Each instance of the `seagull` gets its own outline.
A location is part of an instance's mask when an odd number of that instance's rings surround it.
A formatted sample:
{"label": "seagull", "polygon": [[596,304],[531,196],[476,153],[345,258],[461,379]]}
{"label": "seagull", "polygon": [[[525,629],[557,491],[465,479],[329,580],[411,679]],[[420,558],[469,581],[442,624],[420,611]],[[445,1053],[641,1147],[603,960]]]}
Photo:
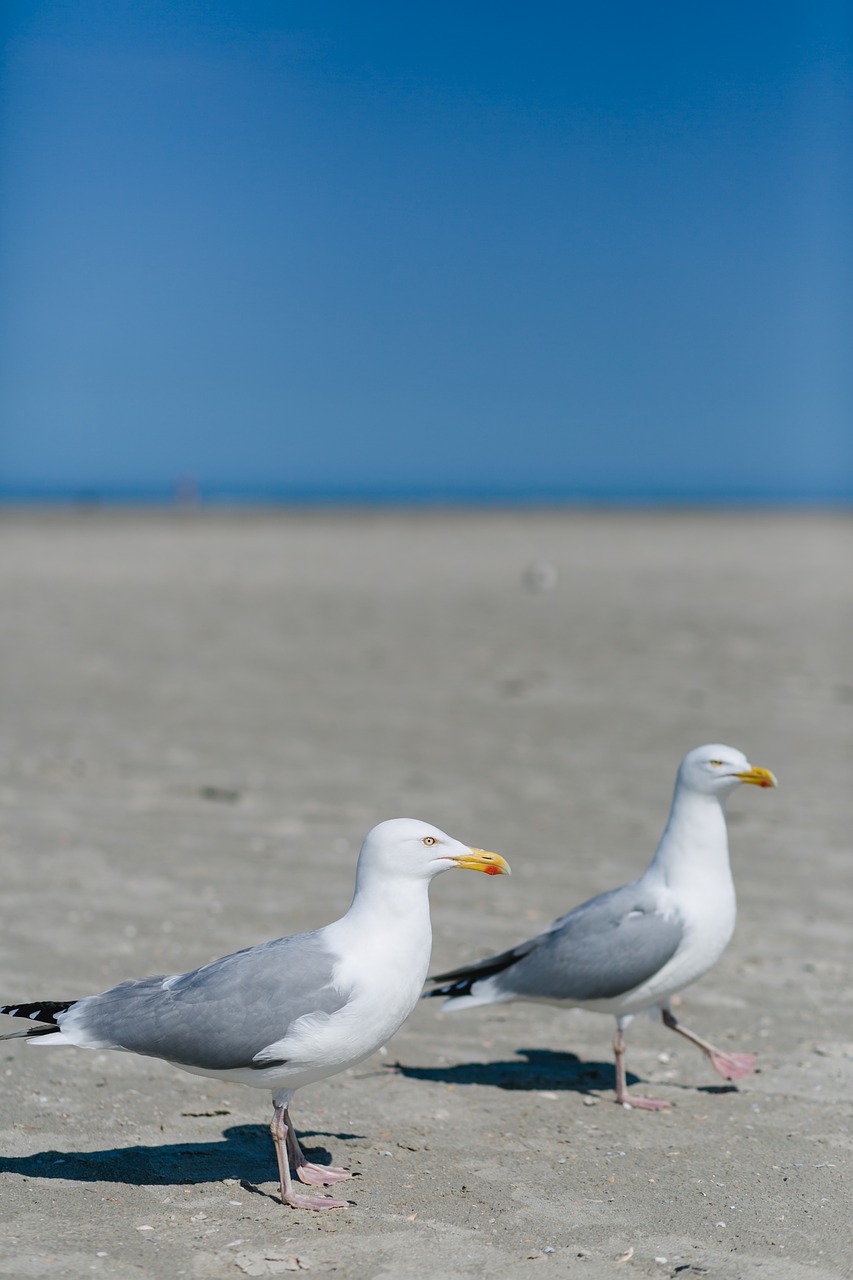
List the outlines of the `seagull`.
{"label": "seagull", "polygon": [[629,1095],[626,1085],[624,1032],[636,1012],[659,1009],[664,1024],[701,1048],[718,1074],[731,1081],[755,1071],[755,1056],[723,1052],[678,1021],[671,1008],[672,996],[705,974],[722,955],[733,933],[737,904],[729,861],[725,808],[727,796],[742,783],[775,788],[777,780],[768,769],[752,766],[740,750],[712,743],[687,753],[678,770],[670,815],[653,860],[639,880],[597,896],[568,912],[538,935],[502,953],[429,978],[439,985],[425,996],[447,996],[445,1007],[452,1011],[519,1000],[581,1008],[615,1015],[616,1101],[624,1106],[658,1111],[670,1104],[660,1100]]}
{"label": "seagull", "polygon": [[391,819],[372,828],[360,849],[352,904],[342,918],[316,931],[282,938],[233,953],[187,973],[125,981],[100,994],[79,999],[2,1005],[0,1013],[29,1020],[31,1026],[5,1034],[0,1039],[26,1037],[34,1045],[71,1045],[94,1049],[116,1049],[162,1059],[191,1073],[272,1091],[274,1113],[270,1127],[278,1164],[282,1204],[314,1211],[346,1207],[346,1201],[294,1192],[290,1162],[301,1182],[314,1186],[329,1185],[352,1176],[345,1169],[314,1165],[307,1160],[294,1133],[288,1108],[296,1089],[347,1069],[371,1055],[395,1033],[415,1006],[426,978],[431,946],[428,886],[435,875],[453,868],[478,870],[491,875],[510,874],[507,862],[499,855],[462,844],[435,827],[413,819]]}

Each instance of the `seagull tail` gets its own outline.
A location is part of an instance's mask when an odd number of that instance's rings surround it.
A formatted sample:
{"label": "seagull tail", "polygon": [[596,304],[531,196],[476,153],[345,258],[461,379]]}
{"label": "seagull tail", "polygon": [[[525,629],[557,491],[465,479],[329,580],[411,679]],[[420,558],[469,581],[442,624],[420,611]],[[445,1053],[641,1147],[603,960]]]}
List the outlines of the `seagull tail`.
{"label": "seagull tail", "polygon": [[445,997],[445,1006],[452,1010],[508,1001],[514,998],[509,991],[502,991],[500,984],[493,980],[517,962],[531,948],[526,943],[498,955],[491,956],[473,964],[430,977],[428,981],[440,984],[425,993],[422,998]]}
{"label": "seagull tail", "polygon": [[446,997],[442,1009],[454,1013],[469,1008],[503,1002],[499,995],[493,994],[492,985],[488,980],[475,982],[478,990],[474,991],[475,979],[464,983],[460,982],[425,992],[422,998],[437,997]]}
{"label": "seagull tail", "polygon": [[0,1005],[0,1013],[12,1017],[29,1019],[33,1023],[40,1024],[1,1034],[0,1041],[15,1038],[30,1038],[55,1034],[59,1026],[58,1017],[78,1002],[71,1000],[69,1001],[46,1001],[5,1005]]}

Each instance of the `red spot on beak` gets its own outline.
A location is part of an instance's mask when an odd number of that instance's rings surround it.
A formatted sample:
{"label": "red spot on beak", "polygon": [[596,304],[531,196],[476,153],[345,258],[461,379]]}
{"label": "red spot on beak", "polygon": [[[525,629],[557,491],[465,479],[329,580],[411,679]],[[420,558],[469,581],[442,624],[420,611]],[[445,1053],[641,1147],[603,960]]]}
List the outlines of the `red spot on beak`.
{"label": "red spot on beak", "polygon": [[501,873],[500,868],[495,865],[491,865],[484,868],[486,874],[493,875],[497,875]]}
{"label": "red spot on beak", "polygon": [[761,788],[767,788],[771,786],[771,783],[768,781],[763,781],[759,784]]}

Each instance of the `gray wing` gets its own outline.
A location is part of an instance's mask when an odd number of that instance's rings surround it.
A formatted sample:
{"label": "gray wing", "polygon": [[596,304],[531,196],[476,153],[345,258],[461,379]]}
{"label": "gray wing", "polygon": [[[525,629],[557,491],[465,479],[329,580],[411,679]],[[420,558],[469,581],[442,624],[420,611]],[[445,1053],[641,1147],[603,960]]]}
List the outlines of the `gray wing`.
{"label": "gray wing", "polygon": [[495,991],[526,999],[581,1001],[613,998],[633,989],[659,971],[674,954],[683,938],[683,922],[677,914],[664,916],[658,909],[655,896],[639,881],[593,898],[554,922],[548,930],[506,952],[439,976],[436,981],[456,980],[429,995],[464,996],[477,981],[491,976]]}
{"label": "gray wing", "polygon": [[253,1063],[254,1055],[284,1036],[292,1022],[303,1015],[320,1012],[332,1014],[344,1006],[348,994],[333,985],[334,957],[317,932],[280,939],[230,955],[179,977],[154,977],[124,982],[97,996],[82,999],[59,1019],[62,1029],[79,1031],[97,1047],[119,1048],[180,1064],[214,1071],[253,1066],[268,1067],[270,1062]]}

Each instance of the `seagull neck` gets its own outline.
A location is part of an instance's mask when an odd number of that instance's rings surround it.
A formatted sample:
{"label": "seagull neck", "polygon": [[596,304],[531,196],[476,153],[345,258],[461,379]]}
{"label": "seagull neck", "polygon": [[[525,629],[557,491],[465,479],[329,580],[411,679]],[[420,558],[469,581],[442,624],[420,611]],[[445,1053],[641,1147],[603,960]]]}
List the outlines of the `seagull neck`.
{"label": "seagull neck", "polygon": [[346,918],[352,920],[398,920],[404,922],[407,928],[416,928],[424,919],[429,930],[429,907],[428,882],[418,879],[389,877],[360,870],[356,877],[355,892]]}
{"label": "seagull neck", "polygon": [[722,875],[730,875],[727,829],[724,804],[717,796],[677,791],[674,797],[670,815],[650,869],[662,875],[665,883],[671,886],[685,877],[695,884],[697,876],[706,875],[717,883]]}

